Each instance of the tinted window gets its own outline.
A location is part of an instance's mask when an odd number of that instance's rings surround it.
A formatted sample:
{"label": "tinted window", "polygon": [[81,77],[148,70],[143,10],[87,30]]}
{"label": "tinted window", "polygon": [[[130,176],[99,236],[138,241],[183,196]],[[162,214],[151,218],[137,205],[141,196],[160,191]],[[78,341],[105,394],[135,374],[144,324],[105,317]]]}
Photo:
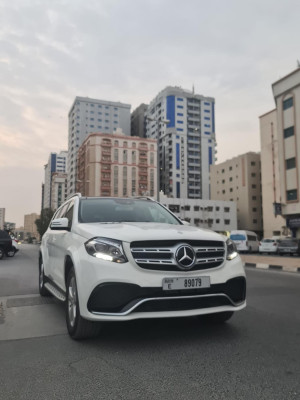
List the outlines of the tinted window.
{"label": "tinted window", "polygon": [[257,237],[252,235],[248,235],[248,240],[251,241],[257,241]]}
{"label": "tinted window", "polygon": [[246,240],[246,239],[245,235],[239,234],[233,234],[229,236],[231,237],[230,238],[234,241],[237,240],[235,241],[242,240]]}
{"label": "tinted window", "polygon": [[181,224],[171,213],[169,213],[166,209],[156,202],[145,200],[130,199],[98,198],[92,198],[90,199],[81,199],[79,210],[79,221],[83,223],[98,222],[115,222],[119,223],[124,222],[155,222],[173,224]]}

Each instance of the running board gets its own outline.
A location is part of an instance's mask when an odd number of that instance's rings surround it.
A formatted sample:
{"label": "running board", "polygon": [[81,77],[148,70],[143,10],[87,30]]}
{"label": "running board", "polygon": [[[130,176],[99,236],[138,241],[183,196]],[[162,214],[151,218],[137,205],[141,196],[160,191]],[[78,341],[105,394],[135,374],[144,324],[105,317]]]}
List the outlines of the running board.
{"label": "running board", "polygon": [[44,285],[45,288],[54,296],[59,300],[63,302],[66,301],[66,297],[59,289],[54,286],[49,282],[46,282]]}

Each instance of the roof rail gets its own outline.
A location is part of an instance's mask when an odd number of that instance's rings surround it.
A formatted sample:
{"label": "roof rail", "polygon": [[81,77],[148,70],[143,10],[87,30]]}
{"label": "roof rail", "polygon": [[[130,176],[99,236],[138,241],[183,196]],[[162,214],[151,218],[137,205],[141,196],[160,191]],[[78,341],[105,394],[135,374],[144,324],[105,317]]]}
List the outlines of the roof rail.
{"label": "roof rail", "polygon": [[78,197],[82,197],[81,193],[75,193],[67,197],[65,201],[66,201],[72,198],[73,197],[77,196]]}
{"label": "roof rail", "polygon": [[156,201],[152,198],[147,196],[135,196],[132,198],[137,199],[143,199],[151,201]]}

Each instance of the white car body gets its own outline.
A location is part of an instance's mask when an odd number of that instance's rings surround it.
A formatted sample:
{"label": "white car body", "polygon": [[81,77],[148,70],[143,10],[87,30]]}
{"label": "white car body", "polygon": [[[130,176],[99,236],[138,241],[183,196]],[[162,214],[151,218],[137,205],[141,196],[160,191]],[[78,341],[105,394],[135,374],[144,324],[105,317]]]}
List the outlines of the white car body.
{"label": "white car body", "polygon": [[276,239],[272,239],[264,238],[265,239],[261,240],[259,247],[259,252],[262,253],[277,253],[278,251],[278,242]]}
{"label": "white car body", "polygon": [[[76,279],[80,313],[83,319],[93,321],[119,321],[143,318],[158,318],[188,316],[236,311],[243,309],[246,305],[245,292],[246,288],[245,273],[243,264],[238,254],[234,254],[234,258],[227,260],[226,239],[214,232],[184,225],[177,218],[178,224],[145,222],[103,223],[83,223],[79,221],[79,203],[83,198],[76,196],[71,199],[73,206],[72,226],[70,230],[58,228],[69,221],[64,218],[54,218],[42,240],[40,251],[45,279],[45,287],[63,301],[66,295],[67,271],[70,262],[74,268]],[[179,254],[190,254],[189,244],[198,241],[207,241],[203,252],[215,251],[220,254],[217,244],[223,248],[223,255],[204,262],[208,265],[218,265],[211,268],[202,267],[197,270],[183,270],[177,267],[175,258],[179,260]],[[87,242],[99,237],[119,241],[128,261],[123,263],[114,262],[104,259],[102,253],[99,258],[88,253],[86,246]],[[187,290],[167,291],[166,287],[168,278],[175,284],[179,278],[192,279],[188,283],[195,283],[197,279],[209,284],[208,288]],[[175,303],[179,301],[202,301],[205,306],[177,307],[166,307],[166,300]],[[238,299],[230,298],[227,292],[222,293],[216,289],[223,287],[231,293],[240,281],[242,285]],[[151,257],[162,257],[161,253],[166,257],[170,254],[170,260],[151,260]],[[64,204],[54,216],[64,215],[60,211]],[[208,302],[212,300],[216,303],[214,307]],[[144,259],[148,254],[152,254],[149,260]],[[209,247],[210,242],[214,244],[213,248]]]}
{"label": "white car body", "polygon": [[237,248],[238,252],[258,252],[259,250],[259,242],[256,233],[251,231],[241,230],[230,231],[230,236],[231,240],[233,240]]}

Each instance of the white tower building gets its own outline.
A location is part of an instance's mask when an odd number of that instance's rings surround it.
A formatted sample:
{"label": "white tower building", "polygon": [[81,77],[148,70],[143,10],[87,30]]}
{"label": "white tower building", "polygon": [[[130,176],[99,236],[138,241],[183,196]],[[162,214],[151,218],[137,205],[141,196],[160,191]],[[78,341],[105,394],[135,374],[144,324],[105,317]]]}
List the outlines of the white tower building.
{"label": "white tower building", "polygon": [[214,109],[215,103],[214,98],[198,95],[193,92],[177,87],[165,87],[149,105],[147,113],[147,124],[146,137],[158,139],[159,176],[160,188],[167,196],[177,198],[210,199],[210,186],[209,177],[210,165],[215,163],[216,144],[215,137],[215,114]]}

